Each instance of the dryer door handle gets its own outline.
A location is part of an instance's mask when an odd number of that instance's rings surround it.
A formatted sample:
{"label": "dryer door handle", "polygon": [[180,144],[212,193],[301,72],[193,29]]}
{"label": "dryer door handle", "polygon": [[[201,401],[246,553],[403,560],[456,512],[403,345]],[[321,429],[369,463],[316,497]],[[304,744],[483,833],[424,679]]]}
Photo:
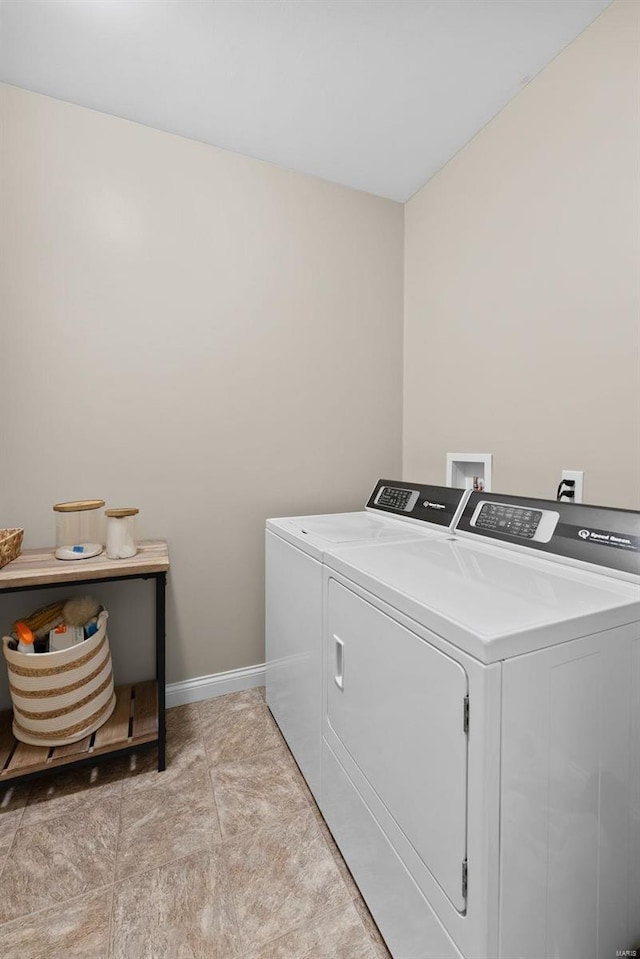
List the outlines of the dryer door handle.
{"label": "dryer door handle", "polygon": [[344,690],[344,642],[339,637],[334,634],[335,646],[335,670],[334,681],[340,690]]}

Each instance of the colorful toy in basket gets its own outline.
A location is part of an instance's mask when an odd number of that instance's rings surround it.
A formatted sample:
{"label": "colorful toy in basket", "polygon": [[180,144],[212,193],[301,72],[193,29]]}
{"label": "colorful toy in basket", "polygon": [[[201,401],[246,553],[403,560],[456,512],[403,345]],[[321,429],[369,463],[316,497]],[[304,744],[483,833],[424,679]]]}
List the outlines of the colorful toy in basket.
{"label": "colorful toy in basket", "polygon": [[[34,652],[44,652],[53,651],[52,647],[46,643],[47,639],[51,644],[52,634],[60,635],[63,627],[74,627],[81,631],[85,629],[89,636],[95,631],[93,627],[96,622],[101,607],[93,597],[85,596],[49,604],[36,610],[27,617],[23,617],[15,622],[13,629],[17,636],[24,641],[24,636],[17,635],[19,626],[29,629],[33,635]],[[78,636],[77,641],[81,641],[87,637],[83,634]],[[55,649],[64,647],[56,644]]]}

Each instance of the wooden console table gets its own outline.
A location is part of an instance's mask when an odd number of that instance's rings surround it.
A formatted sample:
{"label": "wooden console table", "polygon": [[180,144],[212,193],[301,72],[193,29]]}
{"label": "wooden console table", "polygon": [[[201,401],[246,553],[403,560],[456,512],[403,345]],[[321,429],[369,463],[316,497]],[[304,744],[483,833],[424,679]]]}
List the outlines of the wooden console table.
{"label": "wooden console table", "polygon": [[109,560],[104,553],[94,558],[76,561],[62,561],[55,559],[52,548],[29,549],[0,570],[0,595],[45,588],[83,585],[139,579],[154,579],[155,585],[156,677],[148,682],[116,687],[116,706],[109,720],[93,734],[74,744],[55,747],[27,745],[16,740],[12,732],[12,711],[0,713],[0,787],[40,776],[59,768],[91,765],[103,757],[121,756],[144,749],[157,747],[159,772],[165,769],[165,651],[166,615],[165,611],[166,577],[170,562],[165,541],[143,541],[134,557],[124,560]]}

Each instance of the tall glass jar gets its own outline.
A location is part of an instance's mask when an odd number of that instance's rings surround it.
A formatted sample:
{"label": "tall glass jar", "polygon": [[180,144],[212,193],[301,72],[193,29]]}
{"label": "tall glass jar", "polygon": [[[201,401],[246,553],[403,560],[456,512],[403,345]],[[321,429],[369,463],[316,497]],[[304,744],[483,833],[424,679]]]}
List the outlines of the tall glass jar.
{"label": "tall glass jar", "polygon": [[137,551],[137,546],[135,532],[135,517],[140,511],[136,508],[120,508],[118,509],[107,509],[105,513],[107,520],[106,554],[109,559],[122,559],[129,558],[135,555]]}

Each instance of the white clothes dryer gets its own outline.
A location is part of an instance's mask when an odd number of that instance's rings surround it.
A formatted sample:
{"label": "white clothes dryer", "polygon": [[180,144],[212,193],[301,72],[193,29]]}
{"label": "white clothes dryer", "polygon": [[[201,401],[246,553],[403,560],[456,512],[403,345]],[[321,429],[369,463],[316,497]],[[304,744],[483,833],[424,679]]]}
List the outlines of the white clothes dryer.
{"label": "white clothes dryer", "polygon": [[325,607],[321,810],[395,959],[604,959],[630,949],[640,933],[640,519],[636,512],[473,492],[456,525],[456,537],[335,548],[324,553]]}
{"label": "white clothes dryer", "polygon": [[381,479],[376,484],[364,511],[335,514],[268,519],[266,525],[266,621],[265,628],[266,700],[314,796],[320,802],[321,729],[322,571],[325,551],[339,546],[442,538],[448,535],[470,493],[463,490]]}

